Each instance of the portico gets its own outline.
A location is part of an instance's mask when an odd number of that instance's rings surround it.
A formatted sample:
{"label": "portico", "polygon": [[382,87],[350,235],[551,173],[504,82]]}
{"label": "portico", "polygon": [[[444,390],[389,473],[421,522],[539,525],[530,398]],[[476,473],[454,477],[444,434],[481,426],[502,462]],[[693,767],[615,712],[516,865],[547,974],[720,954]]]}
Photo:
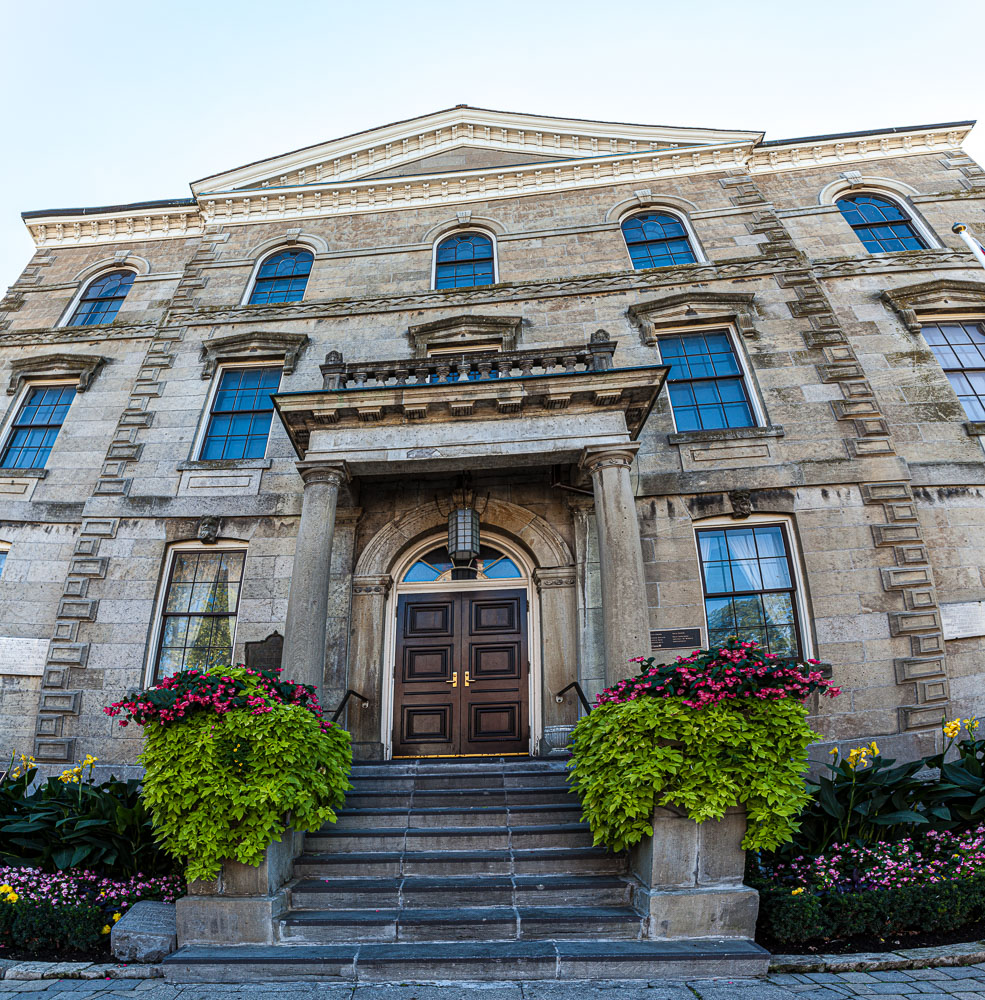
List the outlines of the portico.
{"label": "portico", "polygon": [[[518,721],[513,743],[543,751],[560,742],[578,715],[573,693],[559,705],[554,695],[582,675],[578,628],[585,627],[578,590],[579,564],[563,525],[499,496],[496,487],[520,476],[567,469],[579,484],[575,489],[594,498],[602,605],[603,664],[596,670],[609,684],[628,672],[628,660],[646,650],[648,619],[642,554],[630,469],[638,447],[635,440],[663,385],[666,367],[612,368],[613,342],[600,330],[583,349],[501,352],[481,350],[420,360],[349,365],[334,351],[322,366],[323,390],[276,395],[274,402],[299,456],[304,487],[300,530],[290,589],[284,663],[293,676],[320,687],[324,681],[330,557],[339,491],[349,481],[359,492],[362,509],[372,508],[374,493],[402,478],[415,490],[424,476],[441,488],[464,471],[485,476],[492,488],[481,519],[483,537],[516,555],[519,579],[477,584],[493,617],[484,625],[470,612],[447,610],[474,586],[464,583],[432,588],[441,598],[423,602],[434,618],[420,618],[434,642],[424,642],[416,662],[438,673],[430,710],[414,717],[445,738],[451,691],[465,678],[478,689],[476,665],[482,654],[502,672],[515,658],[517,698],[485,712],[504,726],[518,711],[530,717]],[[447,522],[432,500],[388,522],[359,546],[352,571],[347,686],[365,696],[367,707],[350,709],[348,725],[361,756],[380,757],[391,751],[396,727],[408,725],[399,701],[408,687],[393,679],[400,641],[391,629],[400,607],[401,574],[409,553],[440,545]],[[501,628],[513,628],[506,606],[513,599],[524,637],[514,652]],[[469,752],[481,752],[478,711],[473,708],[466,742]],[[474,631],[470,645],[446,630],[452,614]],[[433,753],[440,742],[420,744]]]}

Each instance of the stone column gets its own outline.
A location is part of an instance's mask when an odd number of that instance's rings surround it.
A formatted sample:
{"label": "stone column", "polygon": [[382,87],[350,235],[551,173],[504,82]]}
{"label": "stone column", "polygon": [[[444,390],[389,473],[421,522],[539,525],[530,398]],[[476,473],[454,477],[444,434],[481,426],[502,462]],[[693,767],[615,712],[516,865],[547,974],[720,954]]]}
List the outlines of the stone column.
{"label": "stone column", "polygon": [[304,482],[301,517],[296,544],[286,620],[283,659],[285,677],[321,688],[324,678],[331,554],[339,489],[349,478],[344,464],[326,465],[299,463],[298,468]]}
{"label": "stone column", "polygon": [[575,599],[575,566],[535,569],[534,580],[539,594],[541,631],[543,740],[542,754],[563,749],[567,744],[570,731],[580,714],[580,705],[575,691],[568,691],[559,705],[554,695],[573,681],[579,680],[576,639],[578,627]]}
{"label": "stone column", "polygon": [[384,688],[389,681],[390,665],[384,663],[385,612],[387,597],[393,581],[389,575],[353,576],[352,592],[350,638],[350,687],[370,701],[364,709],[359,701],[350,698],[347,729],[352,735],[353,754],[356,759],[382,759],[384,746],[381,737],[383,723],[382,712]]}
{"label": "stone column", "polygon": [[592,476],[598,537],[602,599],[606,681],[609,685],[631,673],[630,658],[647,654],[649,646],[648,626],[649,618],[640,534],[629,468],[640,445],[634,442],[624,445],[584,449],[580,464]]}

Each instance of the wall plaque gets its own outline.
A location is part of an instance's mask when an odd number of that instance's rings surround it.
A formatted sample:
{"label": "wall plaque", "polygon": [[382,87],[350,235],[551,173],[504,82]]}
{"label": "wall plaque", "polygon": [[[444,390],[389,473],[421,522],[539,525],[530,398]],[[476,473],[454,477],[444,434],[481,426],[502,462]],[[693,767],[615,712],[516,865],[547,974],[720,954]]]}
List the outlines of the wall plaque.
{"label": "wall plaque", "polygon": [[650,645],[651,651],[655,651],[667,649],[680,649],[684,648],[691,650],[701,648],[701,628],[678,628],[680,629],[656,630],[650,630]]}
{"label": "wall plaque", "polygon": [[245,665],[259,670],[268,669],[280,666],[282,657],[284,638],[276,630],[263,641],[245,643]]}
{"label": "wall plaque", "polygon": [[39,676],[43,674],[49,640],[14,637],[0,637],[0,675]]}
{"label": "wall plaque", "polygon": [[942,628],[945,639],[951,639],[981,636],[985,635],[985,602],[973,602],[944,604],[940,605]]}

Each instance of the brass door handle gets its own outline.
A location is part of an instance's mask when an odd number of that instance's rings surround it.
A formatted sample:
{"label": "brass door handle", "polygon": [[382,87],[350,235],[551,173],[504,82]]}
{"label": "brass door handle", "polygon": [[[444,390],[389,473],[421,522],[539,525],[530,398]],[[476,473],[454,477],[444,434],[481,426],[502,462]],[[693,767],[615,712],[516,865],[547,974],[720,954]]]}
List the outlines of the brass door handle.
{"label": "brass door handle", "polygon": [[458,681],[458,671],[453,672],[451,679],[445,681],[446,684],[450,684],[454,687],[457,687]]}
{"label": "brass door handle", "polygon": [[469,671],[465,671],[464,678],[464,686],[469,688],[470,684],[470,675]]}

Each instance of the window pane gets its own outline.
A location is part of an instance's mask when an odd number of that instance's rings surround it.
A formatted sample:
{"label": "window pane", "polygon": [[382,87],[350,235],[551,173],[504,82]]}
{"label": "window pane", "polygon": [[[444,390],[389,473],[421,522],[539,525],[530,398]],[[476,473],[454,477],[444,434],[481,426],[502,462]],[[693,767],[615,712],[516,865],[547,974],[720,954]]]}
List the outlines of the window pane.
{"label": "window pane", "polygon": [[927,245],[919,235],[901,206],[887,199],[869,195],[858,195],[837,200],[837,206],[846,220],[869,252],[873,253],[892,252],[916,249],[924,249]]}
{"label": "window pane", "polygon": [[199,458],[204,459],[234,459],[264,457],[273,411],[271,393],[279,386],[280,368],[260,368],[228,369],[222,372],[214,400],[208,427]]}
{"label": "window pane", "polygon": [[625,240],[635,269],[666,266],[695,262],[696,258],[687,236],[686,228],[678,219],[662,213],[642,213],[625,220],[622,225]]}
{"label": "window pane", "polygon": [[29,390],[19,411],[13,422],[11,433],[0,464],[4,468],[43,468],[76,392],[75,386],[34,386]]}
{"label": "window pane", "polygon": [[112,322],[124,300],[135,278],[135,271],[115,271],[97,278],[85,290],[67,325],[90,325]]}

